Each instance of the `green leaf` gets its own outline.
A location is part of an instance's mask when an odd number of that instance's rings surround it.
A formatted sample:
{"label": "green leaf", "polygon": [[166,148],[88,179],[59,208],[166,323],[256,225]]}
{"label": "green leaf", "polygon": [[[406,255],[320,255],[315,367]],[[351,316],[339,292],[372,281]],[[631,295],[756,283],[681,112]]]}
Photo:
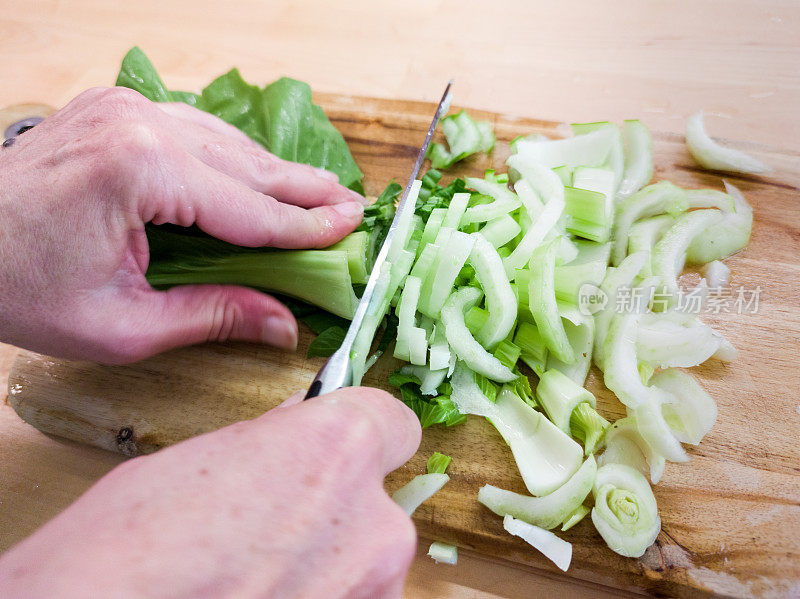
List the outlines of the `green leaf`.
{"label": "green leaf", "polygon": [[334,315],[324,311],[319,310],[301,317],[300,320],[310,328],[314,332],[318,335],[331,328],[338,327],[346,330],[350,322],[343,318]]}
{"label": "green leaf", "polygon": [[279,79],[263,89],[245,82],[236,68],[216,79],[204,89],[200,97],[187,91],[169,91],[150,61],[138,47],[133,47],[123,60],[116,84],[136,90],[152,101],[159,102],[181,101],[213,114],[238,128],[278,157],[323,168],[337,174],[341,184],[363,194],[362,175],[352,156],[342,135],[332,124],[321,108],[313,103],[311,90],[307,83],[288,78]]}
{"label": "green leaf", "polygon": [[451,457],[435,451],[428,460],[426,467],[428,474],[435,473],[445,473],[451,461]]}
{"label": "green leaf", "polygon": [[344,339],[346,333],[346,329],[336,326],[323,330],[310,344],[307,353],[307,358],[322,357],[330,357],[341,345]]}

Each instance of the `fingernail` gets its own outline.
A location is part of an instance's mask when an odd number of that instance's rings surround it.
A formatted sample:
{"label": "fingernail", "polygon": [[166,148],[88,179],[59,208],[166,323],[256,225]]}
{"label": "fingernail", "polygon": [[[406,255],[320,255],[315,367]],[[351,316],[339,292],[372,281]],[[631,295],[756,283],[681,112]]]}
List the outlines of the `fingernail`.
{"label": "fingernail", "polygon": [[296,349],[298,341],[296,328],[293,322],[277,316],[268,316],[265,321],[262,332],[262,338],[263,342],[280,348],[292,351]]}
{"label": "fingernail", "polygon": [[353,217],[363,215],[364,207],[362,204],[355,202],[343,202],[330,206],[339,214],[346,217]]}
{"label": "fingernail", "polygon": [[333,181],[338,182],[339,178],[337,174],[322,168],[315,168],[314,169],[320,177]]}

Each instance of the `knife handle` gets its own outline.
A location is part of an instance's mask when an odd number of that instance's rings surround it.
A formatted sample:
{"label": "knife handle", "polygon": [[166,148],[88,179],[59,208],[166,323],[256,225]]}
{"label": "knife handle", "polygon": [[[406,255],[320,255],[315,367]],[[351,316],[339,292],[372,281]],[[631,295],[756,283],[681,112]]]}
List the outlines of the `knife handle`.
{"label": "knife handle", "polygon": [[317,374],[308,391],[304,399],[308,399],[334,391],[338,389],[352,385],[352,369],[350,359],[350,348],[340,347],[325,363]]}

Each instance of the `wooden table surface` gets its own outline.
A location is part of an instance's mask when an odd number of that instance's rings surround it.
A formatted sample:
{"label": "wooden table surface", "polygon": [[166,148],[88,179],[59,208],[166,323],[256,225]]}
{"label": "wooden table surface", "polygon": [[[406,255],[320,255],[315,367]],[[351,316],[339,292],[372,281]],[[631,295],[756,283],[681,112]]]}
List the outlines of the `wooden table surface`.
{"label": "wooden table surface", "polygon": [[[701,107],[718,118],[708,121],[712,135],[749,140],[796,151],[800,150],[800,3],[787,1],[667,2],[530,2],[486,3],[412,0],[385,2],[268,2],[238,0],[234,12],[228,3],[141,0],[127,3],[0,0],[0,106],[30,101],[60,105],[84,88],[113,83],[122,55],[136,43],[148,53],[171,88],[195,89],[235,64],[249,80],[266,82],[285,74],[309,81],[315,90],[371,96],[434,100],[445,80],[456,77],[455,93],[459,104],[525,116],[568,121],[641,118],[658,131],[681,133],[686,116]],[[120,461],[112,454],[47,437],[23,423],[4,402],[0,407],[0,551],[20,540],[72,501],[96,479]],[[407,584],[407,597],[519,597],[564,592],[576,597],[615,596],[612,592],[538,574],[521,567],[463,553],[457,567],[433,566],[421,547]],[[0,393],[5,393],[7,375],[16,349],[0,345]]]}

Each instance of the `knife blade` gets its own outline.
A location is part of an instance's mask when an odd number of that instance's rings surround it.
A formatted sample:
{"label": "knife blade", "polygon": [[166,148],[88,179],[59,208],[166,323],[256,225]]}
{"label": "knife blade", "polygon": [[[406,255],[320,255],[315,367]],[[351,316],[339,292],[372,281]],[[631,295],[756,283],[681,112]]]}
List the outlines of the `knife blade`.
{"label": "knife blade", "polygon": [[315,397],[352,384],[352,373],[350,357],[354,342],[372,301],[381,299],[374,296],[375,289],[381,268],[387,258],[388,252],[398,225],[409,210],[413,211],[415,202],[409,200],[410,191],[419,173],[421,166],[425,159],[429,145],[439,120],[447,112],[452,96],[449,91],[454,80],[450,79],[438,104],[415,162],[408,182],[402,195],[386,237],[374,263],[368,281],[341,346],[326,362],[318,372],[304,399]]}

